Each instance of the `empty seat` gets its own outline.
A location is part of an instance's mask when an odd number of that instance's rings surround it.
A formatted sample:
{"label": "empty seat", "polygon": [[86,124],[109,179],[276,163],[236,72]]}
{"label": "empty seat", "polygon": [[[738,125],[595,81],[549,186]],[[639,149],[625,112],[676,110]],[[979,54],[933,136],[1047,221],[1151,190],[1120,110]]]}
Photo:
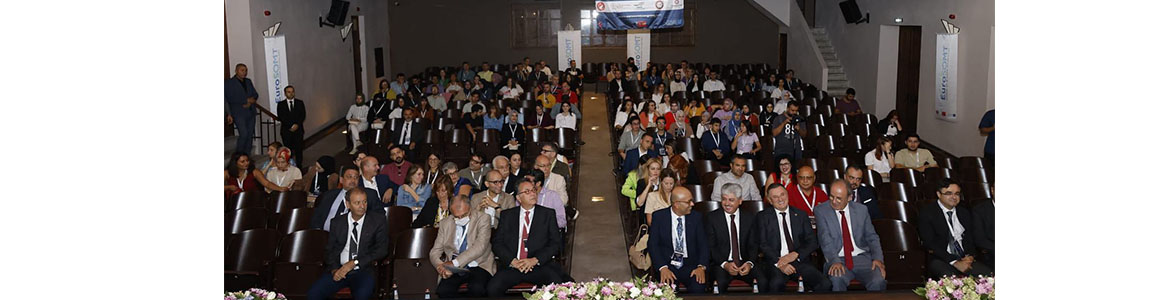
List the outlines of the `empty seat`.
{"label": "empty seat", "polygon": [[694,206],[692,210],[705,214],[709,212],[721,209],[721,201],[700,201],[694,203]]}
{"label": "empty seat", "polygon": [[916,188],[922,186],[925,180],[923,174],[913,169],[905,168],[898,169],[894,169],[890,171],[890,182],[900,182],[906,184],[907,186]]}
{"label": "empty seat", "polygon": [[815,158],[808,157],[801,160],[800,165],[793,167],[793,173],[797,172],[798,168],[805,166],[808,166],[812,168],[814,172],[826,168],[824,162]]}
{"label": "empty seat", "polygon": [[767,206],[771,206],[763,201],[755,200],[746,200],[741,202],[739,209],[742,214],[754,215],[763,210]]}
{"label": "empty seat", "polygon": [[558,128],[552,136],[553,140],[552,141],[556,143],[561,150],[559,153],[567,156],[575,158],[575,154],[577,149],[578,136],[576,130],[568,128]]}
{"label": "empty seat", "polygon": [[472,144],[470,133],[465,129],[457,128],[444,133],[443,140],[443,149],[446,159],[463,158],[470,157],[470,151]]}
{"label": "empty seat", "polygon": [[[816,178],[816,183],[823,183],[827,185],[832,183],[835,179],[839,179],[843,178],[843,171],[835,169],[827,168],[826,169],[822,169],[815,172]],[[830,190],[826,189],[824,190],[827,192]]]}
{"label": "empty seat", "polygon": [[300,230],[284,237],[280,244],[279,253],[272,269],[272,288],[290,297],[303,297],[307,295],[308,290],[324,271],[325,249],[323,245],[327,244],[328,232],[321,230]]}
{"label": "empty seat", "polygon": [[387,219],[388,223],[388,232],[392,238],[410,229],[413,217],[411,209],[407,207],[399,206],[390,206],[385,209],[384,215]]}
{"label": "empty seat", "polygon": [[692,194],[692,200],[696,202],[706,201],[706,199],[712,192],[708,185],[687,185],[685,186]]}
{"label": "empty seat", "polygon": [[925,255],[921,249],[916,230],[913,226],[903,221],[886,219],[873,220],[873,226],[881,241],[886,266],[887,284],[893,286],[921,286],[925,280],[923,276],[924,272]]}
{"label": "empty seat", "polygon": [[393,281],[398,287],[398,294],[409,299],[414,295],[422,295],[428,290],[432,292],[436,291],[438,274],[435,267],[431,265],[429,258],[429,251],[433,246],[438,233],[438,228],[417,228],[402,233],[395,241],[393,261]]}
{"label": "empty seat", "polygon": [[844,156],[844,152],[842,149],[841,140],[839,137],[831,135],[822,135],[816,138],[817,154],[822,157],[829,156]]}
{"label": "empty seat", "polygon": [[263,208],[243,208],[225,214],[225,234],[237,234],[247,230],[256,229],[264,229],[267,225],[268,212]]}
{"label": "empty seat", "polygon": [[[699,176],[701,176],[701,183],[705,185],[712,185],[717,177],[727,172],[723,171],[712,171],[714,172],[703,173]],[[717,188],[722,188],[720,187],[714,187]]]}
{"label": "empty seat", "polygon": [[965,196],[963,200],[967,200],[972,205],[976,199],[991,199],[992,197],[990,190],[990,186],[988,183],[978,182],[973,182],[965,181],[960,184],[961,188],[961,193]]}
{"label": "empty seat", "polygon": [[678,140],[676,150],[677,148],[678,153],[686,153],[692,160],[696,162],[702,159],[701,145],[700,141],[696,138],[685,138]]}
{"label": "empty seat", "polygon": [[487,160],[500,154],[501,148],[499,135],[499,131],[494,129],[483,129],[476,138],[474,145],[474,152]]}
{"label": "empty seat", "polygon": [[933,184],[944,178],[953,178],[951,169],[938,167],[936,168],[928,168],[923,172],[924,178],[924,182],[926,186],[933,189]]}
{"label": "empty seat", "polygon": [[986,170],[981,168],[961,168],[958,172],[958,178],[962,181],[978,182],[985,183],[989,182]]}
{"label": "empty seat", "polygon": [[262,208],[266,207],[267,201],[267,194],[262,190],[253,190],[251,191],[245,191],[237,194],[228,199],[225,204],[225,211],[229,212],[245,208]]}
{"label": "empty seat", "polygon": [[898,220],[912,224],[916,224],[916,214],[913,210],[913,207],[908,202],[898,201],[883,201],[879,200],[877,203],[882,215],[882,219],[889,219]]}
{"label": "empty seat", "polygon": [[847,157],[827,157],[822,160],[827,164],[827,168],[837,170],[841,172],[844,172],[851,162]]}
{"label": "empty seat", "polygon": [[894,201],[911,202],[916,200],[913,190],[913,188],[909,187],[902,183],[896,182],[890,182],[886,183],[882,183],[877,186],[878,196],[879,201]]}
{"label": "empty seat", "polygon": [[313,212],[312,208],[295,208],[281,215],[276,227],[278,233],[284,235],[293,233],[301,230],[310,229]]}
{"label": "empty seat", "polygon": [[[768,178],[768,172],[764,170],[755,170],[750,172],[757,186],[762,194],[766,193],[765,187],[766,188],[765,184]],[[760,195],[763,196],[765,195]]]}
{"label": "empty seat", "polygon": [[249,288],[262,286],[262,279],[269,263],[273,261],[279,236],[276,230],[260,228],[245,230],[234,236],[229,240],[225,257],[225,289],[231,291],[245,290]]}
{"label": "empty seat", "polygon": [[865,185],[876,188],[880,184],[884,182],[879,172],[875,170],[864,170],[863,172],[862,183]]}
{"label": "empty seat", "polygon": [[959,158],[959,169],[980,168],[986,168],[985,163],[982,157],[972,156],[966,156]]}
{"label": "empty seat", "polygon": [[270,203],[269,208],[271,208],[270,212],[274,214],[282,214],[296,208],[307,207],[307,192],[299,190],[294,191],[287,191],[275,192],[270,195]]}
{"label": "empty seat", "polygon": [[717,162],[710,160],[701,160],[697,159],[692,162],[691,166],[695,171],[695,173],[700,175],[713,172],[720,170],[720,166]]}

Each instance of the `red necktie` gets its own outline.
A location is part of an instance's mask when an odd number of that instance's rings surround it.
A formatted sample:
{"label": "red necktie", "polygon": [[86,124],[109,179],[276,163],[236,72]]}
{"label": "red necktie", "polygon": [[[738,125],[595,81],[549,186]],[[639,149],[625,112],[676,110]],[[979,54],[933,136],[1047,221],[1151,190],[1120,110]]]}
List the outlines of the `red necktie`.
{"label": "red necktie", "polygon": [[530,218],[529,216],[530,212],[525,210],[525,219],[524,217],[525,223],[523,227],[522,226],[521,247],[519,257],[520,259],[524,259],[528,258],[527,254],[528,254],[526,243],[529,233],[529,228]]}
{"label": "red necktie", "polygon": [[849,231],[848,224],[844,211],[839,211],[841,218],[841,226],[842,234],[844,241],[844,253],[845,265],[848,270],[853,270],[853,257],[852,259],[853,246],[851,236]]}

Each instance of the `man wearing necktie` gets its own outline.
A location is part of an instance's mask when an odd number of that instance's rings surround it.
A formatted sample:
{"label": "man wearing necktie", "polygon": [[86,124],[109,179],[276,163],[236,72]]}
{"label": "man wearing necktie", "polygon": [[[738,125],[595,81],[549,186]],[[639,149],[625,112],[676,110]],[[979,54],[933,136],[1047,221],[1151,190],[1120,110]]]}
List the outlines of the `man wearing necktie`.
{"label": "man wearing necktie", "polygon": [[710,262],[710,252],[701,213],[692,213],[693,205],[691,192],[683,187],[675,187],[670,194],[670,209],[662,209],[653,213],[647,246],[651,259],[652,270],[657,270],[661,282],[665,284],[676,284],[680,287],[686,287],[689,293],[705,293],[706,275],[706,264]]}
{"label": "man wearing necktie", "polygon": [[708,240],[708,245],[712,247],[712,252],[710,265],[717,267],[710,270],[719,291],[726,292],[731,280],[740,280],[750,285],[757,277],[758,272],[753,261],[757,258],[757,242],[754,238],[755,214],[746,214],[738,209],[743,200],[739,197],[743,189],[738,183],[726,183],[721,186],[721,210],[717,210],[707,213],[705,230]]}
{"label": "man wearing necktie", "polygon": [[991,269],[984,264],[975,260],[975,251],[973,233],[969,228],[974,228],[970,211],[965,207],[959,206],[961,190],[957,182],[945,178],[940,180],[936,188],[938,199],[937,203],[925,205],[920,213],[918,228],[920,238],[929,257],[929,261],[926,266],[928,275],[932,278],[954,275],[983,275],[988,277],[991,273]]}
{"label": "man wearing necktie", "polygon": [[348,192],[354,190],[364,191],[367,195],[366,199],[373,200],[367,202],[367,210],[376,215],[380,215],[384,213],[384,206],[376,191],[370,189],[362,188],[358,186],[360,178],[358,167],[354,165],[347,164],[342,167],[341,176],[338,189],[327,191],[317,198],[310,224],[310,228],[331,231],[329,224],[335,219],[337,219],[347,213],[346,203]]}
{"label": "man wearing necktie", "polygon": [[756,220],[756,235],[763,258],[760,262],[760,274],[764,277],[759,282],[760,292],[771,293],[783,293],[788,281],[795,281],[802,278],[807,288],[818,292],[830,290],[831,285],[829,280],[814,264],[811,254],[819,248],[816,235],[806,212],[790,207],[786,188],[778,183],[774,183],[766,188],[766,199],[771,205],[758,214]]}
{"label": "man wearing necktie", "polygon": [[825,261],[824,268],[832,284],[832,291],[845,291],[852,279],[860,280],[868,291],[880,291],[886,288],[886,275],[880,240],[873,227],[866,208],[860,205],[852,205],[852,191],[845,180],[837,179],[830,186],[829,201],[815,206],[814,211],[816,217],[818,238]]}
{"label": "man wearing necktie", "polygon": [[523,282],[539,286],[554,283],[572,281],[552,258],[560,254],[562,243],[562,238],[555,219],[555,210],[537,205],[537,193],[532,183],[522,181],[517,185],[518,206],[501,211],[498,225],[491,243],[493,252],[502,268],[496,271],[495,276],[486,284],[489,297],[502,297],[508,288]]}
{"label": "man wearing necktie", "polygon": [[286,99],[277,103],[277,115],[281,125],[281,137],[285,145],[292,150],[295,160],[299,162],[303,162],[303,146],[304,130],[303,125],[306,115],[305,107],[303,101],[295,98],[295,88],[290,85],[285,87],[284,91]]}
{"label": "man wearing necktie", "polygon": [[327,299],[344,287],[350,288],[353,299],[372,299],[376,286],[376,267],[374,263],[385,258],[389,251],[389,236],[386,219],[380,215],[366,216],[367,194],[363,189],[352,189],[347,192],[345,204],[349,213],[340,218],[334,218],[330,224],[330,230],[325,259],[328,272],[320,277],[309,289],[308,299]]}
{"label": "man wearing necktie", "polygon": [[489,217],[481,212],[472,209],[467,196],[458,195],[450,205],[451,216],[441,220],[438,226],[438,234],[435,242],[429,253],[431,264],[435,267],[442,278],[439,282],[437,290],[439,298],[452,298],[461,296],[457,293],[461,284],[467,284],[468,297],[486,297],[486,285],[496,271],[494,256],[491,250],[490,238],[492,234]]}
{"label": "man wearing necktie", "polygon": [[845,174],[845,178],[852,190],[852,197],[850,201],[866,206],[871,219],[881,219],[883,216],[877,202],[876,192],[873,187],[861,185],[864,167],[860,165],[852,164],[847,167]]}

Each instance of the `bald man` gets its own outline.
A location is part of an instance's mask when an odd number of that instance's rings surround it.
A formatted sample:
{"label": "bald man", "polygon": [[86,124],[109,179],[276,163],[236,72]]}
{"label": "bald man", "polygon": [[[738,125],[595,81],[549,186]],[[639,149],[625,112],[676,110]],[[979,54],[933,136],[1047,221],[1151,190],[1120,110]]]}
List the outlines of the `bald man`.
{"label": "bald man", "polygon": [[869,217],[867,208],[863,205],[856,205],[851,201],[853,192],[845,180],[837,179],[830,186],[831,193],[830,202],[815,207],[818,240],[825,260],[824,269],[831,282],[832,291],[845,291],[851,280],[856,279],[862,283],[868,291],[881,291],[886,289],[886,274],[880,239],[876,233]]}
{"label": "bald man", "polygon": [[360,161],[360,169],[361,177],[359,181],[359,187],[370,189],[376,192],[380,200],[370,199],[376,201],[382,201],[382,203],[390,203],[394,199],[391,195],[398,189],[399,185],[392,182],[387,174],[379,174],[379,162],[377,158],[373,156],[365,156]]}
{"label": "bald man", "polygon": [[516,206],[516,200],[512,195],[503,193],[503,185],[504,177],[499,171],[493,170],[487,173],[484,177],[485,190],[472,196],[470,203],[475,210],[481,211],[490,216],[492,220],[491,224],[494,229],[498,225],[500,211]]}
{"label": "bald man", "polygon": [[663,209],[653,213],[647,248],[651,257],[653,270],[659,272],[661,282],[668,284],[678,283],[678,286],[686,286],[688,293],[705,293],[706,275],[706,264],[711,260],[701,213],[692,213],[693,202],[691,192],[683,187],[675,187],[671,192],[669,209]]}
{"label": "bald man", "polygon": [[551,190],[557,193],[564,202],[568,204],[568,198],[565,179],[560,175],[552,172],[552,160],[548,157],[540,154],[535,160],[535,168],[537,171],[544,172],[545,176],[545,180],[543,188]]}
{"label": "bald man", "polygon": [[814,185],[816,178],[815,174],[812,168],[808,166],[804,166],[798,169],[797,176],[797,184],[791,185],[787,188],[788,197],[790,206],[811,215],[813,214],[813,210],[817,205],[828,201],[828,194],[824,191]]}

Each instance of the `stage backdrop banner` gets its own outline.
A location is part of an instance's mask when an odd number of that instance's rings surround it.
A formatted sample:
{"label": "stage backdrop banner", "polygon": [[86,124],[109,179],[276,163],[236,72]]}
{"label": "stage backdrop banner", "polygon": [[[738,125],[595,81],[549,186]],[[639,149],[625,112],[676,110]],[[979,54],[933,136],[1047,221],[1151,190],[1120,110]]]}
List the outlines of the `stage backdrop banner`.
{"label": "stage backdrop banner", "polygon": [[273,110],[277,107],[277,103],[283,99],[283,88],[288,85],[287,58],[286,43],[283,35],[276,35],[278,36],[264,37],[264,43],[266,68],[268,76],[267,80],[270,98],[270,104],[268,107]]}
{"label": "stage backdrop banner", "polygon": [[936,94],[935,101],[936,107],[935,118],[943,120],[953,122],[957,121],[958,80],[957,76],[958,62],[958,34],[941,33],[937,35],[936,60]]}
{"label": "stage backdrop banner", "polygon": [[683,11],[684,7],[683,0],[617,0],[603,1],[599,0],[594,2],[598,13],[597,22],[598,29],[603,30],[655,29],[670,28],[678,28],[684,25]]}
{"label": "stage backdrop banner", "polygon": [[632,57],[635,59],[635,63],[639,70],[646,70],[650,57],[651,35],[650,30],[646,29],[641,30],[627,30],[627,57]]}
{"label": "stage backdrop banner", "polygon": [[577,30],[571,30],[569,31],[558,31],[558,41],[557,45],[558,55],[558,71],[562,71],[569,68],[569,62],[576,59],[578,68],[580,68],[584,63],[581,59],[581,31]]}

